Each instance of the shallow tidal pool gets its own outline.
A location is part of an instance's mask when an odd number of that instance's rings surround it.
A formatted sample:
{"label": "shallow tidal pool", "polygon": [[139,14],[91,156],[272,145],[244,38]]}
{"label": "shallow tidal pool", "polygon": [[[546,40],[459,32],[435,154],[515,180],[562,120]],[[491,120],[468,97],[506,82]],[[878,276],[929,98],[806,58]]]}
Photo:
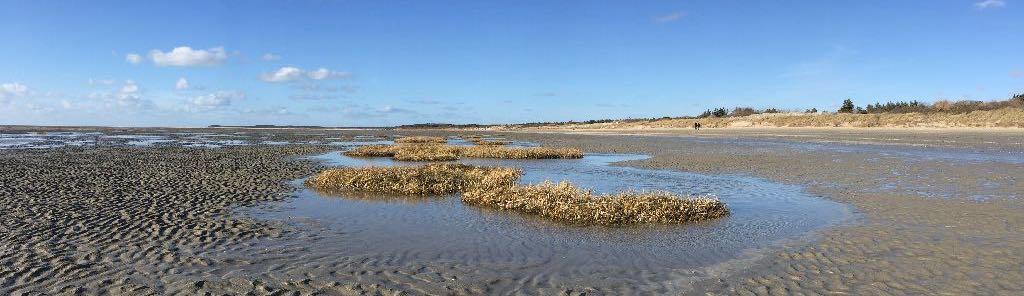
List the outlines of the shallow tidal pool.
{"label": "shallow tidal pool", "polygon": [[[628,190],[663,190],[685,195],[715,196],[726,203],[732,212],[728,217],[683,225],[652,225],[617,227],[568,225],[537,217],[464,205],[457,196],[431,197],[330,196],[305,188],[298,179],[299,195],[276,209],[251,213],[262,219],[300,221],[316,227],[316,239],[307,244],[300,255],[319,260],[362,258],[392,261],[396,264],[429,266],[435,263],[455,263],[502,270],[514,278],[550,281],[553,285],[574,286],[585,280],[587,286],[652,285],[662,287],[685,284],[690,280],[726,269],[736,264],[756,257],[759,249],[809,237],[815,230],[849,220],[854,216],[847,206],[807,194],[799,187],[738,175],[705,175],[683,172],[639,169],[611,165],[621,161],[644,159],[642,155],[608,154],[589,154],[581,160],[516,160],[462,159],[462,163],[487,166],[513,166],[523,169],[522,184],[565,180],[600,193]],[[423,163],[393,161],[389,158],[352,158],[333,152],[313,157],[330,166],[415,165]]]}

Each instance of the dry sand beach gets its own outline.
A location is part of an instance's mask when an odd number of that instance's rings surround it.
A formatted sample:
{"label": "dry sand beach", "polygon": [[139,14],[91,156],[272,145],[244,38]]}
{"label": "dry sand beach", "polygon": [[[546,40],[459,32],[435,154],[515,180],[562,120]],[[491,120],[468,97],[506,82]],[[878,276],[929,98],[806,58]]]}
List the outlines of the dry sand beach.
{"label": "dry sand beach", "polygon": [[[598,163],[583,169],[711,182],[740,180],[722,193],[744,194],[746,186],[759,186],[815,200],[828,216],[849,215],[821,224],[757,224],[759,220],[743,220],[744,204],[734,202],[736,215],[719,222],[686,226],[686,231],[660,227],[630,231],[573,227],[507,213],[463,206],[453,199],[356,200],[321,196],[301,187],[301,180],[331,165],[323,157],[336,157],[354,141],[376,143],[396,134],[455,135],[465,131],[274,129],[136,129],[4,127],[0,165],[0,294],[324,294],[331,295],[544,294],[595,295],[628,294],[683,294],[1018,295],[1024,292],[1024,210],[1020,195],[1024,192],[1024,133],[1016,130],[782,129],[733,129],[578,132],[557,130],[501,132],[508,139],[554,147],[581,147],[588,155],[606,153],[644,154],[651,158],[623,157],[610,168]],[[773,233],[759,244],[733,250],[723,236],[742,240],[757,233]],[[647,238],[660,233],[679,234],[673,238]],[[527,170],[544,163],[526,162]]]}

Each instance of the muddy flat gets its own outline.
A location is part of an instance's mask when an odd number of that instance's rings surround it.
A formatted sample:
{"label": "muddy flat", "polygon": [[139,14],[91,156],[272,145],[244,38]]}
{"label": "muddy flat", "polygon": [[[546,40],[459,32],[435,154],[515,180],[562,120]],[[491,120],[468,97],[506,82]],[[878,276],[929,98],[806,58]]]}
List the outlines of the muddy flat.
{"label": "muddy flat", "polygon": [[301,180],[331,166],[406,165],[383,159],[351,159],[338,153],[359,145],[387,143],[397,134],[460,135],[459,131],[276,129],[134,129],[5,127],[0,134],[0,294],[99,294],[266,294],[281,293],[354,295],[365,294],[589,294],[944,294],[1017,295],[1024,291],[1024,216],[1020,178],[1024,172],[1024,133],[1008,130],[989,131],[953,130],[919,131],[843,129],[713,129],[709,130],[489,132],[485,134],[521,145],[580,147],[588,153],[583,159],[518,161],[462,160],[470,164],[514,166],[524,170],[524,183],[566,179],[603,193],[629,189],[670,191],[681,194],[717,196],[734,210],[730,217],[693,224],[625,227],[580,227],[518,214],[462,205],[455,197],[393,197],[320,194],[302,186]]}

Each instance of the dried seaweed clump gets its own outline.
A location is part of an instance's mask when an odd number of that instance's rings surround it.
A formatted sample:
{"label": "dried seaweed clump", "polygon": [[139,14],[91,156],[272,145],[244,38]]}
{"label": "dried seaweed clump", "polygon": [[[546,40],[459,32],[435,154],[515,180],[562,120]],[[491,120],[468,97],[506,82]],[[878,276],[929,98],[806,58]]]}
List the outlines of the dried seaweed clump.
{"label": "dried seaweed clump", "polygon": [[583,151],[577,148],[557,148],[541,147],[519,148],[496,146],[469,146],[467,147],[462,147],[461,156],[475,158],[519,159],[578,159],[584,156]]}
{"label": "dried seaweed clump", "polygon": [[427,136],[412,136],[406,137],[396,139],[395,142],[401,144],[442,144],[447,143],[446,139],[441,137]]}
{"label": "dried seaweed clump", "polygon": [[414,195],[446,195],[465,191],[474,186],[478,186],[485,180],[492,183],[487,186],[507,187],[514,185],[521,174],[520,170],[512,168],[501,168],[481,167],[458,164],[432,164],[414,167],[369,167],[328,169],[306,180],[306,185],[318,190],[334,192],[345,191],[355,191],[391,194]]}
{"label": "dried seaweed clump", "polygon": [[473,187],[461,195],[464,203],[535,215],[577,225],[618,225],[652,223],[685,223],[717,218],[728,215],[729,211],[724,203],[714,198],[698,197],[680,197],[667,192],[625,192],[613,194],[595,195],[592,191],[579,188],[565,181],[557,184],[547,181],[541,184],[522,186],[499,184]]}

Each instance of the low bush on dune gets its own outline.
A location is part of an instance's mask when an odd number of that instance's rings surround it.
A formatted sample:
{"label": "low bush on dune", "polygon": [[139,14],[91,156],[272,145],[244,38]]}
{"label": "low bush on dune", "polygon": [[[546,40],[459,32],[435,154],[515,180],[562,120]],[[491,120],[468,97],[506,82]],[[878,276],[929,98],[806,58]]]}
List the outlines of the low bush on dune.
{"label": "low bush on dune", "polygon": [[399,138],[395,140],[396,143],[405,144],[442,144],[447,143],[446,139],[441,137],[425,136],[412,136],[408,137]]}
{"label": "low bush on dune", "polygon": [[396,160],[405,161],[445,161],[456,160],[462,157],[508,159],[576,159],[584,157],[582,150],[575,148],[551,148],[543,147],[517,148],[492,145],[470,146],[460,146],[436,144],[403,144],[399,145],[372,145],[364,146],[342,153],[347,156],[358,157],[392,157]]}
{"label": "low bush on dune", "polygon": [[521,173],[518,169],[510,168],[496,168],[480,167],[458,164],[431,164],[414,167],[372,167],[328,169],[306,180],[306,185],[319,190],[336,192],[341,191],[353,191],[392,194],[415,195],[441,195],[452,194],[465,191],[470,187],[479,185],[485,179],[493,186],[513,186]]}
{"label": "low bush on dune", "polygon": [[555,183],[548,181],[537,185],[515,186],[500,184],[472,187],[461,195],[464,203],[535,215],[571,224],[586,225],[618,225],[656,223],[685,223],[712,219],[728,215],[729,211],[725,204],[715,198],[697,197],[680,197],[668,192],[626,192],[598,195],[589,190],[581,189],[567,182]]}

